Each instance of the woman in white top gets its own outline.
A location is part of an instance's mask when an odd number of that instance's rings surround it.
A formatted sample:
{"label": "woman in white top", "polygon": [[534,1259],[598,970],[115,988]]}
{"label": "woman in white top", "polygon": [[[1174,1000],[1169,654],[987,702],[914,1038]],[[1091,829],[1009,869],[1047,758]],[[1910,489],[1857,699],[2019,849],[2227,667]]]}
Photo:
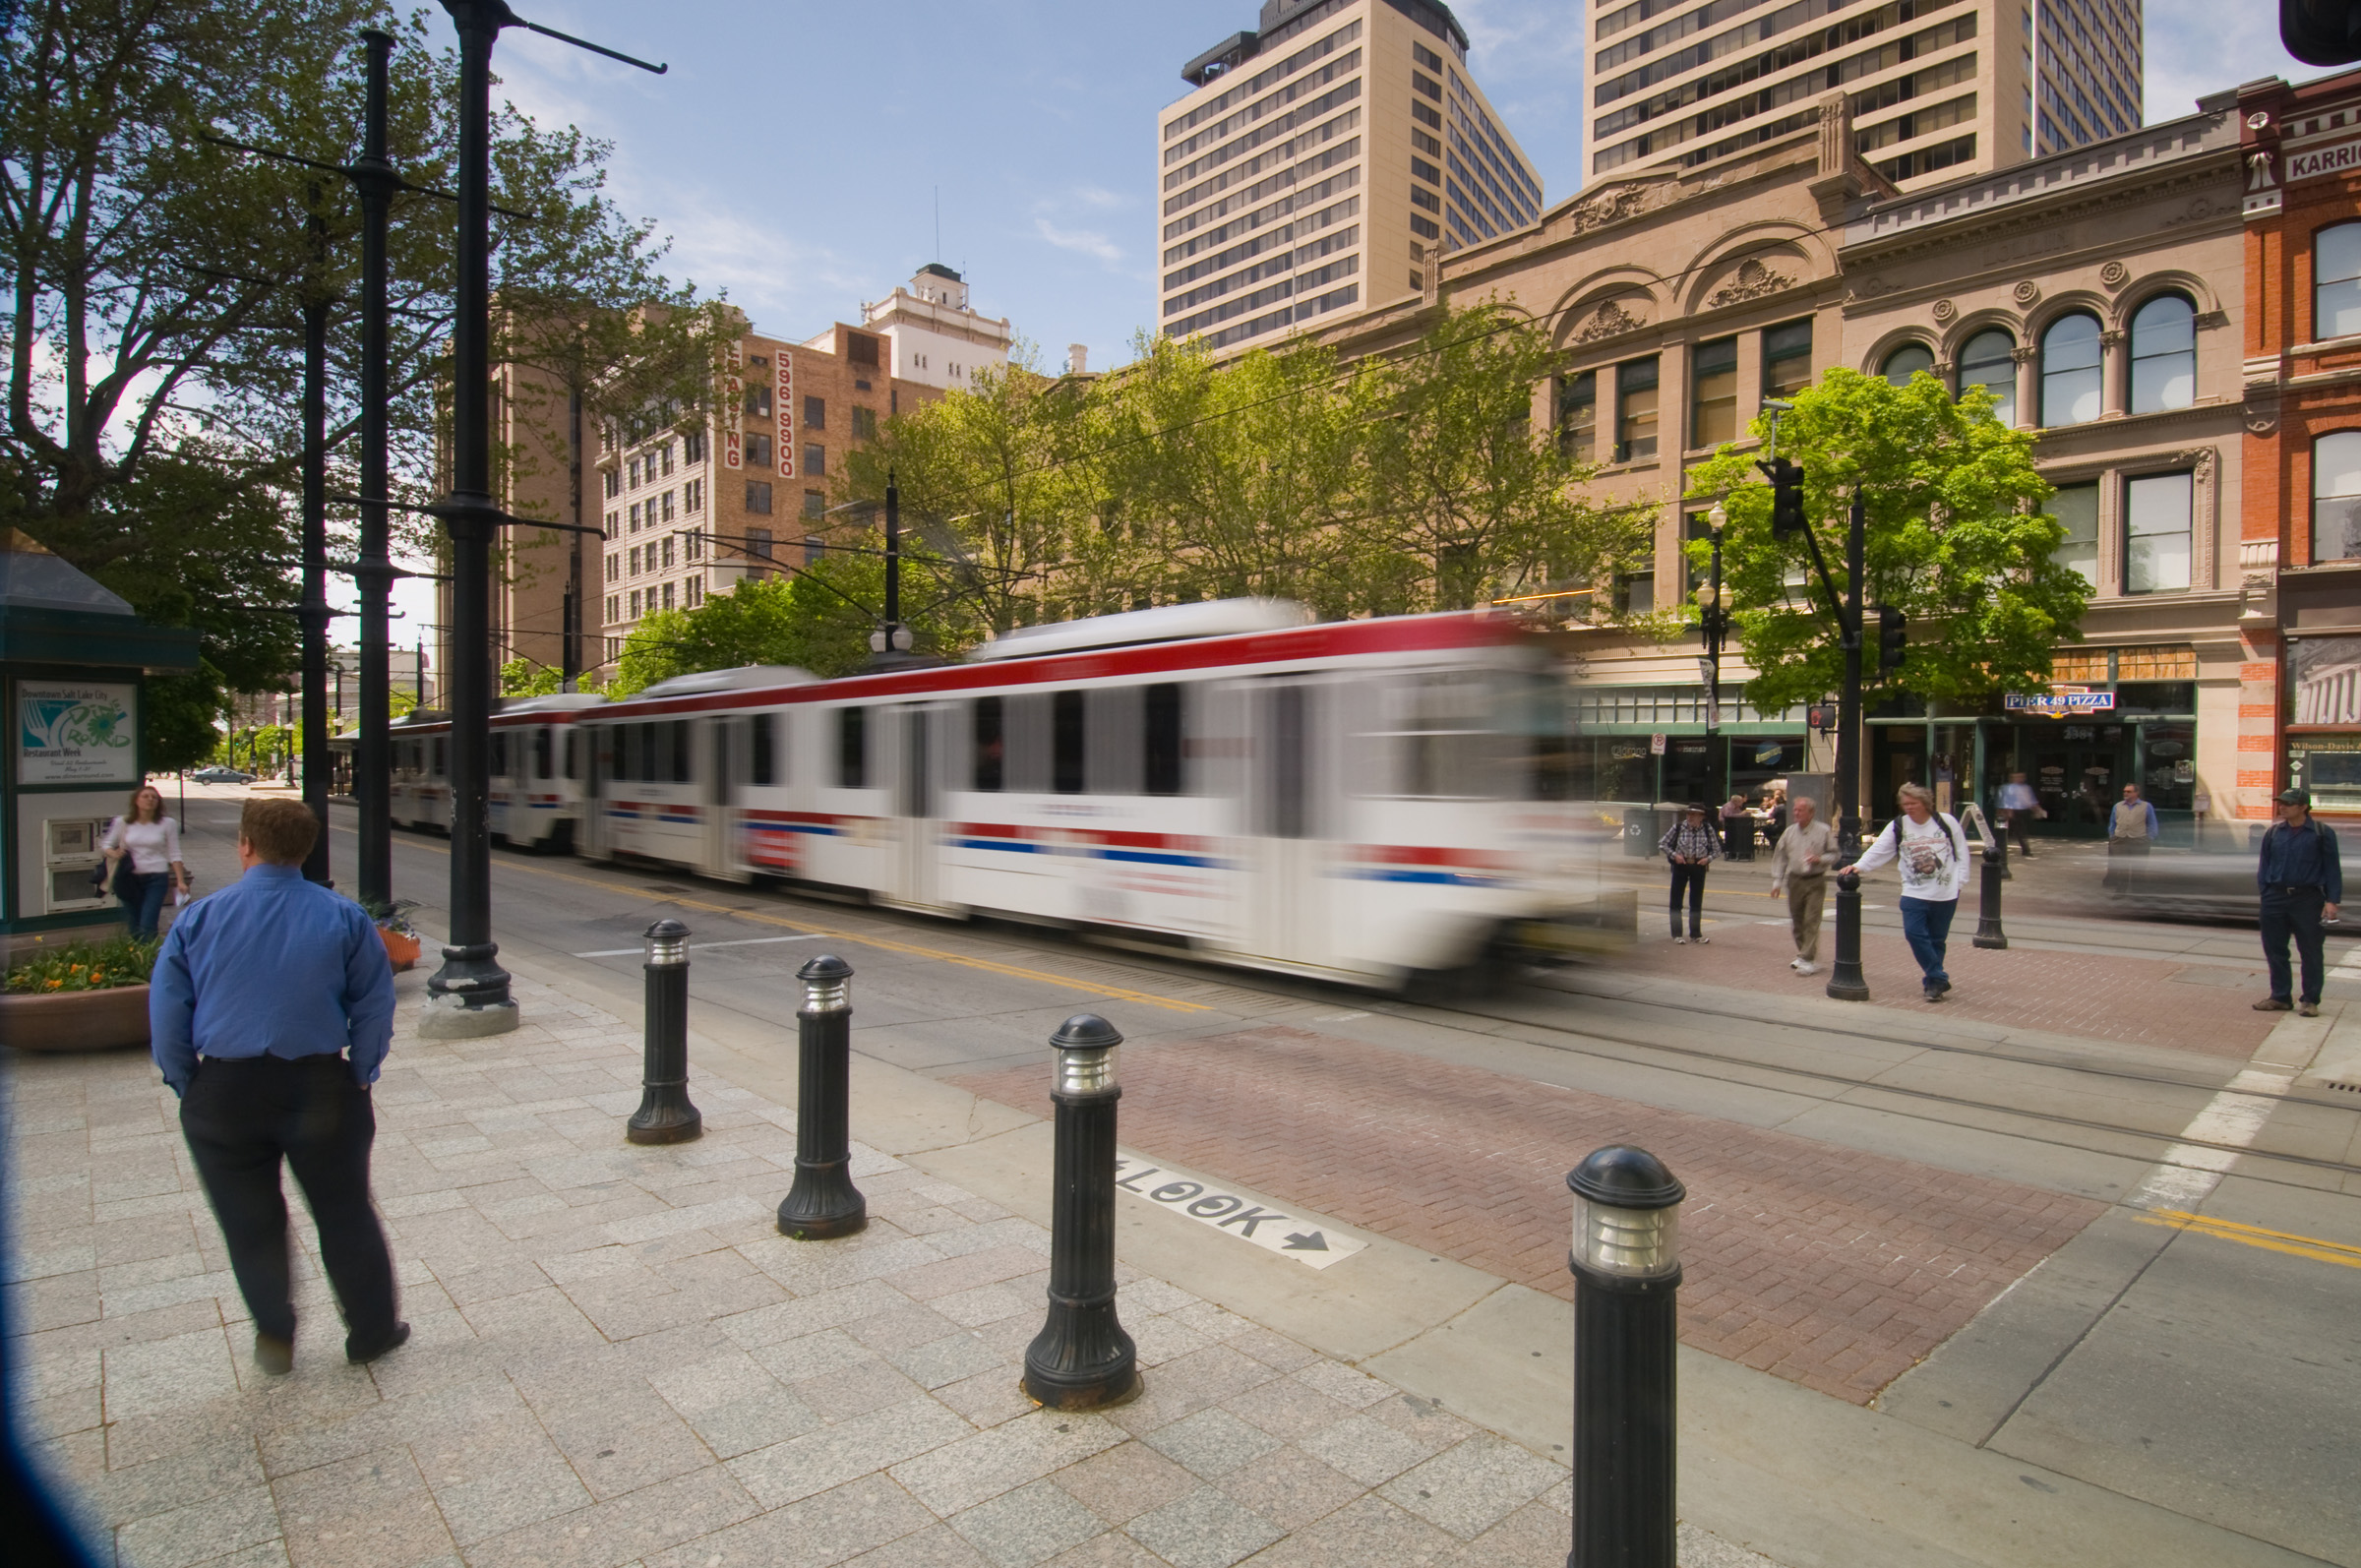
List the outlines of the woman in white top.
{"label": "woman in white top", "polygon": [[1938,1002],[1952,988],[1945,970],[1946,943],[1966,876],[1968,849],[1964,831],[1955,817],[1935,811],[1933,792],[1918,784],[1904,784],[1898,793],[1902,812],[1850,869],[1859,874],[1898,861],[1904,885],[1900,905],[1906,936],[1922,971],[1925,1000]]}
{"label": "woman in white top", "polygon": [[[101,844],[106,854],[110,884],[115,887],[135,937],[155,938],[167,887],[186,891],[188,884],[176,819],[164,814],[162,796],[152,785],[143,785],[132,794],[127,814],[113,820]],[[117,870],[125,856],[130,860],[129,871]]]}

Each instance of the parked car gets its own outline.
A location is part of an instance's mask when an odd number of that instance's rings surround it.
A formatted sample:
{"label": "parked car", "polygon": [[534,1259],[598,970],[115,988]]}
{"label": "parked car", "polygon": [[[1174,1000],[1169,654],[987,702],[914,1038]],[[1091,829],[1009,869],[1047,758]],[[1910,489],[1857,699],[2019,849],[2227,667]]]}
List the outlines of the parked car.
{"label": "parked car", "polygon": [[254,781],[255,775],[231,767],[219,765],[210,765],[191,771],[188,776],[192,781],[202,783],[217,783],[248,784]]}

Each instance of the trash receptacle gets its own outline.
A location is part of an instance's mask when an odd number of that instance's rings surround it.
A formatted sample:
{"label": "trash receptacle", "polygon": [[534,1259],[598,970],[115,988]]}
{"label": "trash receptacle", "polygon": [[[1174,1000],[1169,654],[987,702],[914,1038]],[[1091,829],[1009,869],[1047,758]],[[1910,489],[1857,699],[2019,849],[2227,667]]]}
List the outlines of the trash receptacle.
{"label": "trash receptacle", "polygon": [[1624,808],[1623,852],[1627,858],[1647,859],[1655,855],[1665,826],[1660,819],[1661,809],[1642,804],[1634,804]]}

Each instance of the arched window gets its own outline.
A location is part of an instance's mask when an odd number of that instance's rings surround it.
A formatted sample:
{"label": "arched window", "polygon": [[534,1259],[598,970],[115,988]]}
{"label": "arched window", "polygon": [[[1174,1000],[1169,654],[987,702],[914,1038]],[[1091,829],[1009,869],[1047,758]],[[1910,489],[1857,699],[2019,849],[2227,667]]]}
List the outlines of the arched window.
{"label": "arched window", "polygon": [[2071,426],[2098,419],[2102,408],[2102,356],[2099,323],[2095,317],[2080,312],[2059,318],[2042,335],[2040,424],[2045,427]]}
{"label": "arched window", "polygon": [[2131,412],[2137,414],[2188,407],[2194,402],[2195,370],[2194,306],[2179,294],[2165,294],[2149,300],[2135,313],[2131,326]]}
{"label": "arched window", "polygon": [[1920,343],[1906,343],[1890,352],[1884,360],[1880,373],[1888,382],[1897,387],[1906,386],[1916,373],[1933,371],[1934,357],[1930,349]]}
{"label": "arched window", "polygon": [[2320,230],[2315,237],[2314,272],[2315,313],[2314,333],[2316,341],[2361,333],[2361,223],[2345,223]]}
{"label": "arched window", "polygon": [[2347,430],[2322,436],[2313,444],[2314,490],[2312,559],[2316,562],[2361,558],[2361,430]]}
{"label": "arched window", "polygon": [[1959,372],[1959,391],[1964,395],[1970,387],[1984,387],[1994,398],[1994,416],[2004,425],[2014,425],[2017,379],[2014,337],[2005,330],[1993,329],[1980,332],[1968,340],[1962,351]]}

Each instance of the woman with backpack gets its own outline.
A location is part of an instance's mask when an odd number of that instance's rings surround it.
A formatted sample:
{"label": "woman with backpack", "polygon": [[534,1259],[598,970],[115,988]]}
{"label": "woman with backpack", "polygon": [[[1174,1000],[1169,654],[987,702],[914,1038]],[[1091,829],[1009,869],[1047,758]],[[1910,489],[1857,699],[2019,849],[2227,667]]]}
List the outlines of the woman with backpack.
{"label": "woman with backpack", "polygon": [[[1706,807],[1690,803],[1682,816],[1660,840],[1660,848],[1670,868],[1670,910],[1671,939],[1677,944],[1685,941],[1704,944],[1710,940],[1702,933],[1702,900],[1708,868],[1722,853],[1722,839],[1706,821]],[[1681,910],[1685,891],[1688,911],[1688,935],[1682,936]]]}
{"label": "woman with backpack", "polygon": [[182,860],[178,820],[164,814],[161,794],[151,785],[144,784],[131,794],[127,814],[112,820],[101,843],[109,874],[108,882],[123,907],[134,937],[155,938],[167,890],[187,891],[188,875]]}
{"label": "woman with backpack", "polygon": [[1955,816],[1935,811],[1933,792],[1920,784],[1904,784],[1897,793],[1901,812],[1850,869],[1863,874],[1893,861],[1899,864],[1904,891],[1899,901],[1907,939],[1921,969],[1925,1001],[1938,1002],[1953,988],[1945,970],[1946,943],[1966,877],[1968,851],[1963,828]]}

